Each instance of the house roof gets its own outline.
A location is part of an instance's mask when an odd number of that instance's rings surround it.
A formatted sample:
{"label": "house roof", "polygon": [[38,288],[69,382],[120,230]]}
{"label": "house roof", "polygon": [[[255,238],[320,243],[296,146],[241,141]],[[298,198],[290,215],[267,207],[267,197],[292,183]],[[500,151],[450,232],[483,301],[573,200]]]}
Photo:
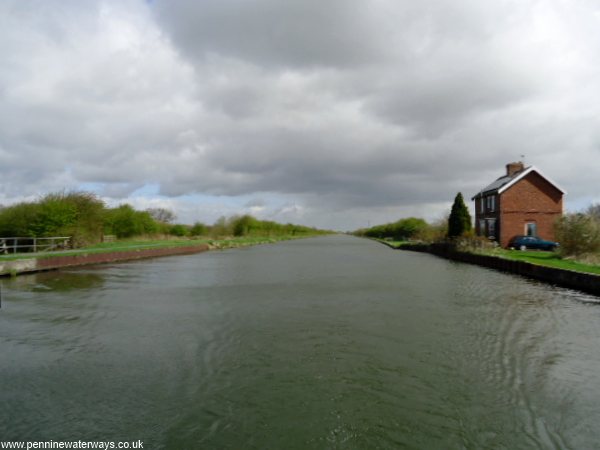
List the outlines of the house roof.
{"label": "house roof", "polygon": [[551,184],[557,189],[564,194],[567,192],[542,173],[534,166],[530,166],[519,171],[510,176],[504,175],[485,187],[471,199],[474,200],[485,194],[501,194],[522,179],[532,172],[535,172]]}

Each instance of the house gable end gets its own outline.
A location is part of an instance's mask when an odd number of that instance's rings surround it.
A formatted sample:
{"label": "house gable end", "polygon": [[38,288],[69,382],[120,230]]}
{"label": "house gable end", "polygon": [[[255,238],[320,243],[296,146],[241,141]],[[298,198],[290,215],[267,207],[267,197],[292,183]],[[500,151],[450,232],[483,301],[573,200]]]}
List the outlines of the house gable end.
{"label": "house gable end", "polygon": [[497,190],[498,194],[501,194],[532,173],[535,173],[542,179],[551,187],[559,192],[563,195],[567,192],[561,188],[555,183],[533,166],[532,166],[525,170],[509,182]]}
{"label": "house gable end", "polygon": [[506,213],[511,212],[531,212],[535,211],[540,212],[555,212],[562,209],[562,204],[563,192],[556,187],[538,173],[532,172],[518,182],[514,184],[500,195],[500,200],[502,212]]}

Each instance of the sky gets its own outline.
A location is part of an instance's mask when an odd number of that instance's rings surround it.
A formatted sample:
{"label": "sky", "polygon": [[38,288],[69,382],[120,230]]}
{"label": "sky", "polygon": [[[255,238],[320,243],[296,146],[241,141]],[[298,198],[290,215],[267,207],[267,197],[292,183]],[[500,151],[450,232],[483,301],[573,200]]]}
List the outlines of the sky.
{"label": "sky", "polygon": [[140,209],[162,207],[174,210],[180,223],[213,222],[221,216],[249,213],[259,218],[348,231],[415,215],[433,222],[445,216],[459,190],[468,200],[484,186],[505,173],[505,163],[521,160],[538,168],[567,192],[566,209],[575,212],[600,199],[600,4],[593,0],[285,0],[3,0],[0,4],[0,205],[32,200],[52,191],[90,190],[113,206],[126,202]]}

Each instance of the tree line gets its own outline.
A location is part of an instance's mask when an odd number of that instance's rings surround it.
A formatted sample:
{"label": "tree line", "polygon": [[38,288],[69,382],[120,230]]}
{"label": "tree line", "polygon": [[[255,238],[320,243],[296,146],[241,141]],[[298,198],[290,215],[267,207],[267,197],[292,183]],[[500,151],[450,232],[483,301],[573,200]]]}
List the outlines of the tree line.
{"label": "tree line", "polygon": [[424,232],[428,229],[429,225],[424,219],[412,217],[408,217],[397,221],[374,226],[369,228],[361,229],[354,232],[354,234],[378,239],[388,239],[396,241],[403,241],[413,239],[418,239],[423,237]]}
{"label": "tree line", "polygon": [[353,234],[360,236],[398,241],[416,240],[430,242],[440,241],[450,238],[454,238],[466,236],[470,236],[472,232],[471,217],[465,204],[461,193],[457,193],[451,211],[448,217],[439,220],[433,223],[428,223],[424,219],[414,217],[404,218],[397,221],[362,229],[356,230]]}
{"label": "tree line", "polygon": [[110,208],[94,194],[89,192],[60,192],[46,195],[35,201],[23,202],[0,209],[0,237],[33,237],[70,236],[74,248],[101,242],[104,235],[113,235],[119,238],[130,238],[138,236],[151,236],[168,235],[180,237],[194,236],[201,237],[250,236],[313,235],[327,232],[309,227],[291,224],[280,224],[275,222],[259,220],[249,215],[236,216],[228,218],[222,217],[211,226],[198,221],[193,225],[172,223],[176,217],[171,210],[160,208],[151,208],[144,211],[137,210],[129,204],[124,204]]}

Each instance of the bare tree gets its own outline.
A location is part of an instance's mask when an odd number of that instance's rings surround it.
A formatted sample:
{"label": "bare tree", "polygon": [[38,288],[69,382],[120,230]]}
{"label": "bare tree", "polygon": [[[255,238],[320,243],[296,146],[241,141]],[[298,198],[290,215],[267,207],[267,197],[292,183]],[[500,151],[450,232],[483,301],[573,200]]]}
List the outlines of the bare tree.
{"label": "bare tree", "polygon": [[600,203],[596,203],[591,205],[590,205],[587,210],[587,215],[588,215],[596,219],[596,220],[600,220]]}
{"label": "bare tree", "polygon": [[165,208],[149,208],[145,210],[151,215],[153,219],[159,222],[166,223],[170,223],[176,219],[176,216],[172,210]]}

